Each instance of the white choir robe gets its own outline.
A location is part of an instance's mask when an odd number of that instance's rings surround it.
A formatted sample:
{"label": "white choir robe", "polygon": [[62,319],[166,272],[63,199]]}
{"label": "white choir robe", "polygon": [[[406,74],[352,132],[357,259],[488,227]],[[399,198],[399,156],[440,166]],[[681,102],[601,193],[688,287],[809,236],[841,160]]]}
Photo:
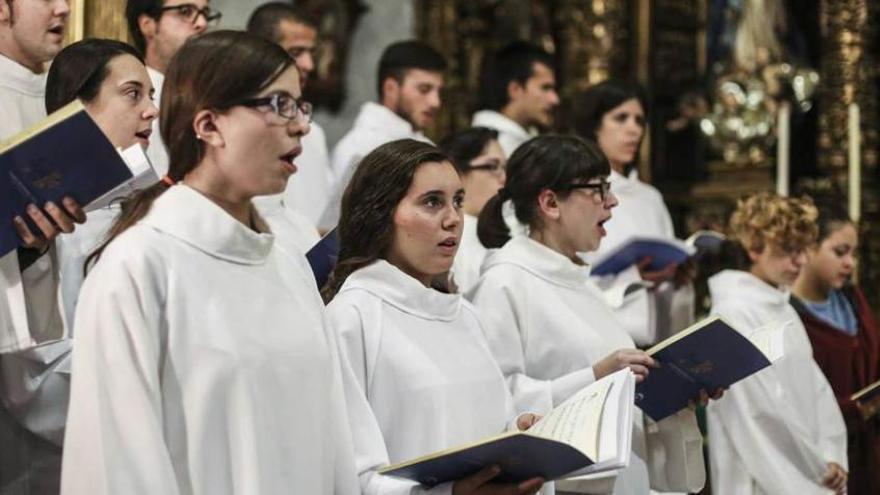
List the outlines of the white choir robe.
{"label": "white choir robe", "polygon": [[478,281],[480,274],[480,269],[488,251],[480,242],[477,233],[478,218],[467,214],[463,214],[463,229],[458,249],[454,261],[452,269],[455,283],[460,293],[465,293]]}
{"label": "white choir robe", "polygon": [[[17,250],[0,258],[0,376],[0,408],[6,409],[0,417],[0,493],[30,490],[49,493],[56,490],[59,476],[60,456],[55,446],[49,443],[60,444],[64,422],[64,406],[67,400],[67,374],[57,372],[63,364],[59,357],[65,350],[64,325],[58,294],[59,280],[56,252],[53,247],[22,272]],[[45,73],[38,74],[0,54],[0,140],[4,140],[33,125],[45,117]]]}
{"label": "white choir robe", "polygon": [[77,341],[74,351],[71,398],[65,442],[62,494],[285,494],[289,493],[350,494],[358,492],[353,446],[348,426],[335,336],[324,327],[322,305],[305,258],[282,252],[270,234],[253,232],[205,197],[185,185],[175,185],[156,200],[147,216],[112,242],[85,281],[76,314]]}
{"label": "white choir robe", "polygon": [[[694,318],[695,304],[693,286],[688,284],[678,289],[670,282],[664,282],[655,290],[650,291],[640,290],[625,299],[616,296],[631,284],[642,282],[637,268],[632,267],[615,276],[596,277],[595,281],[608,295],[616,315],[638,346],[647,347],[691,325]],[[619,247],[630,237],[640,235],[674,239],[675,234],[671,217],[660,193],[656,188],[639,180],[634,170],[628,177],[612,170],[609,179],[612,191],[619,201],[619,205],[612,211],[612,217],[605,225],[607,235],[602,241],[597,251],[583,255],[584,259],[591,262],[601,255]]]}
{"label": "white choir robe", "polygon": [[352,127],[340,140],[333,149],[331,156],[332,179],[331,192],[328,204],[319,223],[322,227],[336,225],[340,214],[341,198],[348,183],[361,159],[378,147],[392,141],[408,138],[430,143],[432,143],[421,131],[415,130],[412,124],[383,105],[372,102],[365,102],[361,107]]}
{"label": "white choir robe", "polygon": [[713,304],[711,313],[725,317],[738,331],[746,333],[768,324],[791,322],[784,335],[784,357],[769,367],[731,386],[720,400],[710,402],[707,412],[709,435],[709,454],[713,493],[745,495],[828,494],[833,492],[822,487],[819,482],[827,469],[827,463],[835,462],[847,469],[847,435],[844,422],[833,392],[823,373],[813,359],[811,344],[799,317],[789,303],[789,293],[772,287],[748,272],[727,269],[708,279]]}
{"label": "white choir robe", "polygon": [[377,474],[375,469],[389,463],[397,463],[500,433],[514,422],[515,412],[504,379],[487,346],[475,311],[460,295],[443,293],[427,287],[384,260],[379,260],[350,275],[326,310],[329,324],[338,335],[344,371],[348,409],[355,443],[362,490],[367,495],[384,494],[451,493],[451,481],[428,490],[413,482]]}
{"label": "white choir robe", "polygon": [[[635,347],[632,339],[619,324],[600,291],[591,280],[588,266],[576,264],[563,255],[525,236],[517,236],[487,257],[481,279],[468,295],[481,316],[490,346],[511,388],[518,410],[534,410],[542,412],[561,403],[583,387],[596,380],[592,366],[615,350]],[[643,494],[648,492],[648,482],[654,489],[698,492],[705,483],[701,436],[693,411],[686,409],[656,424],[636,410],[634,417],[633,455],[630,467],[621,471],[614,489],[615,493]]]}
{"label": "white choir robe", "polygon": [[501,113],[493,110],[480,110],[473,115],[471,127],[486,127],[498,131],[498,140],[506,157],[509,158],[515,150],[519,146],[533,137],[537,136],[537,132],[527,130],[518,123]]}

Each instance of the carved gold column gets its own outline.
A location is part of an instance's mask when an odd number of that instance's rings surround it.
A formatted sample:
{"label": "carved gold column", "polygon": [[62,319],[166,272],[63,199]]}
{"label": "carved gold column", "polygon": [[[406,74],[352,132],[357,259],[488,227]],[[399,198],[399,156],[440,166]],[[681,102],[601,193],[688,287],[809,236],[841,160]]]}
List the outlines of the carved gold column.
{"label": "carved gold column", "polygon": [[125,14],[126,0],[70,0],[70,6],[71,10],[66,37],[66,44],[86,38],[107,38],[130,42]]}
{"label": "carved gold column", "polygon": [[822,92],[820,101],[819,140],[820,153],[819,167],[840,186],[842,191],[848,191],[847,176],[848,165],[847,108],[853,102],[860,106],[862,140],[861,157],[862,161],[861,176],[862,190],[860,235],[861,239],[860,281],[874,307],[880,309],[880,213],[880,189],[878,185],[878,97],[877,92],[878,72],[877,65],[880,55],[872,42],[877,33],[880,4],[866,0],[822,0],[820,18],[823,33]]}

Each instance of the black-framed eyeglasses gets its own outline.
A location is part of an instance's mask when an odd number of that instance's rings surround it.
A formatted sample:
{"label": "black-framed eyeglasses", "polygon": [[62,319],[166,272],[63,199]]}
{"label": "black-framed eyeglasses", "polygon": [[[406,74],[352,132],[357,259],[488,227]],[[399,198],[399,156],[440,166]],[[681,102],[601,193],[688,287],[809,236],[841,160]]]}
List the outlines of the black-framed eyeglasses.
{"label": "black-framed eyeglasses", "polygon": [[603,179],[598,183],[579,183],[569,184],[563,188],[567,190],[582,189],[590,189],[598,192],[600,201],[605,202],[610,192],[611,184],[608,180]]}
{"label": "black-framed eyeglasses", "polygon": [[313,107],[311,103],[294,97],[286,93],[277,93],[270,96],[258,98],[254,98],[241,101],[236,105],[240,105],[253,108],[260,107],[270,107],[274,113],[283,118],[290,120],[300,117],[307,122],[311,123],[313,114]]}
{"label": "black-framed eyeglasses", "polygon": [[170,11],[175,11],[182,18],[193,24],[197,21],[199,15],[203,15],[209,25],[216,25],[222,16],[221,12],[208,6],[200,8],[194,4],[188,3],[177,5],[160,7],[156,11],[159,16],[164,13]]}

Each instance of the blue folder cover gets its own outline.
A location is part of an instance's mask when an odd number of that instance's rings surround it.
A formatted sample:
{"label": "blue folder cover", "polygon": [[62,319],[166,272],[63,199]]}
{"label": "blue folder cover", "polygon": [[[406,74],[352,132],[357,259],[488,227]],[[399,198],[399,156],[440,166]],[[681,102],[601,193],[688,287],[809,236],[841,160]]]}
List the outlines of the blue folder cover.
{"label": "blue folder cover", "polygon": [[745,337],[719,318],[714,317],[698,324],[698,328],[682,338],[656,351],[647,350],[660,364],[659,368],[651,369],[646,379],[636,386],[636,405],[655,421],[659,421],[687,407],[688,401],[698,398],[701,388],[710,393],[720,387],[726,388],[740,380],[770,365],[770,361]]}
{"label": "blue folder cover", "polygon": [[[132,177],[131,170],[78,101],[62,108],[35,126],[0,145],[0,257],[18,248],[21,242],[13,223],[13,218],[18,215],[30,223],[25,207],[31,203],[42,208],[49,200],[60,206],[63,196],[70,196],[84,206]],[[37,234],[38,230],[31,224],[31,230]]]}
{"label": "blue folder cover", "polygon": [[501,468],[501,473],[492,481],[505,482],[520,482],[539,476],[547,480],[553,480],[594,463],[575,448],[563,443],[523,433],[511,433],[470,447],[432,456],[415,461],[394,469],[382,469],[379,473],[410,479],[430,487],[441,483],[460,479],[475,473],[485,467],[495,464]]}
{"label": "blue folder cover", "polygon": [[312,269],[319,290],[324,286],[337,262],[339,253],[339,240],[336,227],[328,233],[306,253],[306,257]]}
{"label": "blue folder cover", "polygon": [[592,267],[591,274],[600,276],[616,274],[630,267],[646,257],[650,257],[651,261],[647,268],[650,271],[660,270],[673,263],[681,263],[688,259],[693,253],[686,250],[672,242],[658,239],[637,238],[627,242],[624,246],[609,257],[599,261]]}

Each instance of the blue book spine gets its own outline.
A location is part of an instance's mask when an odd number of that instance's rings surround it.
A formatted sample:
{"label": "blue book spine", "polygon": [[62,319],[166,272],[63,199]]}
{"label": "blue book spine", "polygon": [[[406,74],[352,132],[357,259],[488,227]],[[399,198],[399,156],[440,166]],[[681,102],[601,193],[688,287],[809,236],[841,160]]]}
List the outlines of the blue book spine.
{"label": "blue book spine", "polygon": [[325,285],[337,262],[340,248],[339,237],[335,228],[328,233],[311,249],[306,253],[306,257],[312,269],[319,290]]}
{"label": "blue book spine", "polygon": [[672,264],[682,263],[688,259],[689,254],[681,249],[668,243],[648,240],[638,240],[628,244],[615,255],[597,264],[592,268],[591,273],[598,276],[616,274],[627,269],[646,257],[650,257],[651,261],[646,268],[650,271],[660,270]]}

